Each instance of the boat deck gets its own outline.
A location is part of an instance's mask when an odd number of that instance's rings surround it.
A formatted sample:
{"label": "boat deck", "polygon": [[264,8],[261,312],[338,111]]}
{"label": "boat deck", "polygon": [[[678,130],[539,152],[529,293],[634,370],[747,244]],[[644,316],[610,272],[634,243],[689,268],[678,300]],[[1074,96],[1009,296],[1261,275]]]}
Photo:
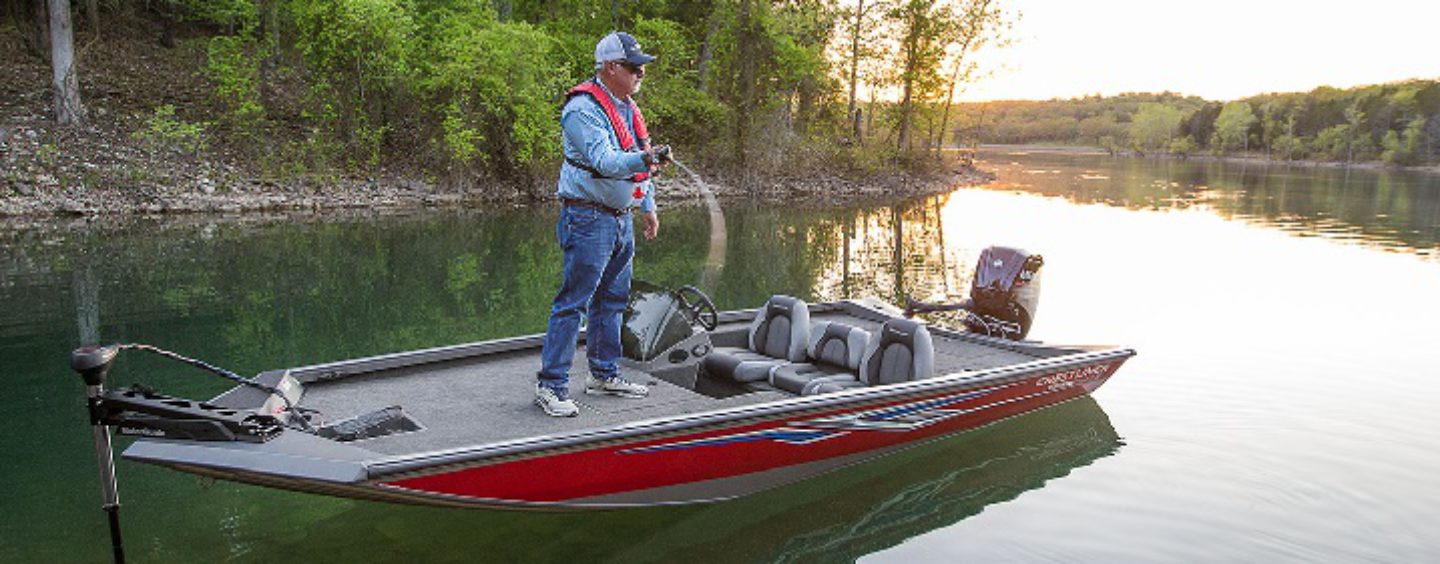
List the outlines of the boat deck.
{"label": "boat deck", "polygon": [[[537,339],[532,347],[306,383],[302,406],[321,411],[330,422],[398,404],[423,429],[348,443],[385,455],[400,455],[487,444],[528,437],[605,429],[633,422],[768,402],[795,397],[787,392],[765,390],[718,398],[706,395],[632,368],[621,368],[625,377],[650,387],[650,397],[641,400],[584,394],[585,348],[577,348],[569,392],[582,411],[576,418],[554,418],[544,415],[533,403],[539,349]],[[1058,348],[1013,345],[937,330],[931,332],[935,346],[935,372],[937,376],[1018,364],[1074,351]],[[711,337],[717,346],[739,346],[745,338],[749,320],[736,317],[718,327]],[[873,331],[880,323],[836,311],[815,314],[812,319],[843,322]]]}

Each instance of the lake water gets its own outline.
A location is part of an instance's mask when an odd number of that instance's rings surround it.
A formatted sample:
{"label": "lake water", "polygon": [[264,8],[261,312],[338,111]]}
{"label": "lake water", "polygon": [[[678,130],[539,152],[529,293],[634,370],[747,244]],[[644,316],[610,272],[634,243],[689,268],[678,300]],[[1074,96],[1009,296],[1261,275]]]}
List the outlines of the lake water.
{"label": "lake water", "polygon": [[[707,271],[708,217],[699,206],[663,212],[661,239],[640,245],[636,276],[667,285],[701,282],[722,309],[754,307],[776,291],[820,301],[852,296],[963,297],[979,250],[992,243],[1026,247],[1046,258],[1044,294],[1031,337],[1049,342],[1122,344],[1140,351],[1093,399],[1084,399],[779,490],[709,506],[576,514],[540,514],[410,507],[346,500],[219,482],[126,461],[117,463],[127,555],[136,562],[257,561],[750,561],[1416,562],[1440,560],[1440,542],[1429,528],[1440,519],[1440,346],[1440,177],[1404,173],[989,151],[981,164],[1000,172],[996,183],[920,200],[830,207],[728,203],[724,269]],[[157,344],[243,373],[540,331],[559,276],[552,207],[488,212],[437,211],[315,219],[294,216],[52,223],[0,230],[0,401],[7,427],[0,435],[0,562],[104,561],[109,547],[80,381],[66,368],[67,352],[84,338]],[[131,354],[119,360],[112,383],[142,382],[173,395],[205,399],[227,388],[221,380],[151,358]]]}

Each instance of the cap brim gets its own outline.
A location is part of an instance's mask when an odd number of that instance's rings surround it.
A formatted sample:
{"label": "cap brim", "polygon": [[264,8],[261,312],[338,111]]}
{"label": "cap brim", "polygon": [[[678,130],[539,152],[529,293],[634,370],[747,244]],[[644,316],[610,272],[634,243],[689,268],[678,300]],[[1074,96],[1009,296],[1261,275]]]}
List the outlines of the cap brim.
{"label": "cap brim", "polygon": [[644,65],[649,63],[655,59],[655,57],[642,53],[637,54],[626,57],[626,61],[632,64],[639,65]]}

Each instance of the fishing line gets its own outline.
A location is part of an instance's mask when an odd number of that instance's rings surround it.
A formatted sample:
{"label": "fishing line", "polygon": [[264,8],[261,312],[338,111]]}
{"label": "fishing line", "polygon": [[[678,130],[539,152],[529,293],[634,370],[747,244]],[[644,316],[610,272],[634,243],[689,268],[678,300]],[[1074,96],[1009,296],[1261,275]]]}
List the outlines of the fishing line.
{"label": "fishing line", "polygon": [[700,176],[700,175],[670,155],[668,160],[687,173],[695,183],[697,193],[705,204],[709,212],[710,234],[705,268],[701,280],[701,286],[713,289],[724,266],[728,238],[725,219],[717,198]]}

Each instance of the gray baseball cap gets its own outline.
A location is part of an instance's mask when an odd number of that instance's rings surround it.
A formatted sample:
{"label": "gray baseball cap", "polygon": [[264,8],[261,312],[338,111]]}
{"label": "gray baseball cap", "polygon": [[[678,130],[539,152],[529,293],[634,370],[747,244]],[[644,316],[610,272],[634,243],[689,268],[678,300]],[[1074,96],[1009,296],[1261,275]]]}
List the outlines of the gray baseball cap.
{"label": "gray baseball cap", "polygon": [[655,60],[653,56],[643,53],[637,40],[628,33],[620,32],[612,32],[604,37],[597,43],[595,51],[595,61],[599,63],[609,61],[622,60],[635,65],[643,65]]}

